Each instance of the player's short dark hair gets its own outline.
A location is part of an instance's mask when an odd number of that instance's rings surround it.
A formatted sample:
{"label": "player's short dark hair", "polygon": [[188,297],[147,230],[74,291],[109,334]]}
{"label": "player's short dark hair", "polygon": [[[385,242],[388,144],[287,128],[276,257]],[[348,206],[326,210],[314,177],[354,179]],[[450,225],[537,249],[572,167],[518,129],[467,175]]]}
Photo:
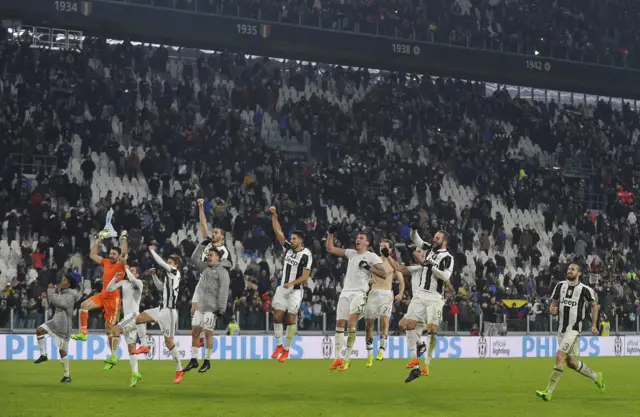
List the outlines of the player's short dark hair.
{"label": "player's short dark hair", "polygon": [[360,231],[359,230],[358,235],[364,235],[366,236],[369,243],[369,247],[372,247],[374,244],[373,236],[368,232],[364,231]]}
{"label": "player's short dark hair", "polygon": [[306,236],[305,232],[299,229],[296,229],[292,231],[292,235],[295,235],[303,241],[305,241],[304,240]]}
{"label": "player's short dark hair", "polygon": [[78,283],[76,279],[73,275],[69,274],[66,274],[64,277],[65,280],[66,278],[69,282],[69,287],[72,289],[76,289],[78,285]]}
{"label": "player's short dark hair", "polygon": [[118,253],[118,255],[121,255],[122,253],[121,248],[116,246],[114,246],[110,248],[109,251],[113,251],[112,250]]}
{"label": "player's short dark hair", "polygon": [[169,258],[171,260],[175,263],[177,267],[180,267],[181,263],[181,259],[178,255],[174,254],[172,255],[170,255]]}
{"label": "player's short dark hair", "polygon": [[217,254],[220,259],[222,258],[222,253],[216,247],[212,246],[208,251],[210,253],[212,252]]}
{"label": "player's short dark hair", "polygon": [[573,262],[569,265],[575,265],[581,274],[583,274],[585,269],[582,263],[577,261],[575,262]]}

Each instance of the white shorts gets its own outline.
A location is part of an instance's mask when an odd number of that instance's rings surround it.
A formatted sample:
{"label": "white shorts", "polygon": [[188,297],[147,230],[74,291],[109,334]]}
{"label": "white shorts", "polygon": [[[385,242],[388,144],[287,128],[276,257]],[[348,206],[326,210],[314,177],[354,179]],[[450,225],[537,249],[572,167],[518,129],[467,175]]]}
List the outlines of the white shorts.
{"label": "white shorts", "polygon": [[420,296],[416,296],[411,300],[405,317],[410,320],[414,320],[418,322],[423,322],[428,325],[432,325],[439,326],[442,319],[442,312],[444,305],[444,300],[430,300]]}
{"label": "white shorts", "polygon": [[54,339],[54,342],[60,351],[67,351],[70,338],[64,339],[66,338],[61,337],[50,329],[48,325],[45,323],[39,327],[46,331],[48,335]]}
{"label": "white shorts", "polygon": [[192,324],[191,322],[192,327],[200,327],[207,331],[214,331],[216,322],[216,315],[212,312],[204,312],[197,310],[192,318]]}
{"label": "white shorts", "polygon": [[288,311],[289,314],[297,314],[302,302],[303,294],[302,289],[286,289],[280,285],[276,290],[272,302],[272,306],[274,310]]}
{"label": "white shorts", "polygon": [[117,325],[122,328],[126,344],[128,345],[137,344],[137,327],[135,323],[135,319],[139,314],[139,312],[135,312],[124,317]]}
{"label": "white shorts", "polygon": [[389,290],[373,289],[368,294],[364,315],[365,319],[372,320],[381,317],[385,317],[390,318],[394,300],[393,291]]}
{"label": "white shorts", "polygon": [[173,309],[165,308],[156,308],[143,311],[148,315],[158,324],[162,332],[164,337],[168,338],[170,337],[174,337],[176,332],[178,320],[178,315],[177,310]]}
{"label": "white shorts", "polygon": [[366,293],[361,291],[342,291],[339,297],[339,300],[337,305],[336,318],[338,320],[346,320],[353,314],[363,315],[367,299]]}
{"label": "white shorts", "polygon": [[558,341],[558,350],[563,352],[569,356],[575,357],[579,356],[579,344],[580,334],[578,331],[570,330],[562,334],[560,331],[557,335]]}

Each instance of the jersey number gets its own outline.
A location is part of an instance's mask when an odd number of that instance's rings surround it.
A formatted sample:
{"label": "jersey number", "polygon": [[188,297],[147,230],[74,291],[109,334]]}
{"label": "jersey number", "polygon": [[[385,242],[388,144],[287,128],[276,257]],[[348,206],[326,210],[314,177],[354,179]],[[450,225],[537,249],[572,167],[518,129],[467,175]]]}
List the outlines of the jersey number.
{"label": "jersey number", "polygon": [[207,317],[205,318],[204,327],[209,328],[213,328],[214,324],[214,317]]}

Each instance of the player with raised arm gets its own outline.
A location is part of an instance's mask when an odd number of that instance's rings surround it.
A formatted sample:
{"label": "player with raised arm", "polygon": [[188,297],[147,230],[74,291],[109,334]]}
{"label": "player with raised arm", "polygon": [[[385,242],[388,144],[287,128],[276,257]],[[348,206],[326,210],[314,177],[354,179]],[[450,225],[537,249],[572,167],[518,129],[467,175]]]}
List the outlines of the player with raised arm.
{"label": "player with raised arm", "polygon": [[[290,241],[286,241],[277,217],[276,208],[272,206],[270,210],[272,218],[272,225],[276,238],[285,250],[281,283],[277,288],[272,303],[274,311],[274,332],[278,344],[271,358],[276,359],[281,363],[287,360],[289,356],[289,350],[297,329],[296,319],[303,297],[302,285],[309,279],[313,260],[311,252],[304,245],[304,233],[298,230],[293,231]],[[286,342],[283,347],[283,320],[286,312],[287,326]]]}
{"label": "player with raised arm", "polygon": [[91,248],[90,259],[103,267],[103,285],[102,292],[86,300],[81,304],[80,311],[80,332],[71,337],[76,340],[87,341],[88,337],[87,331],[88,319],[88,312],[94,310],[103,310],[105,322],[105,326],[111,349],[111,353],[110,362],[106,363],[104,369],[108,370],[112,368],[118,360],[117,353],[117,344],[114,343],[113,330],[119,319],[121,295],[119,290],[113,291],[108,291],[108,285],[114,278],[121,279],[125,276],[125,270],[124,265],[121,260],[121,255],[128,253],[127,234],[126,230],[122,232],[120,238],[121,247],[112,247],[109,251],[108,259],[103,258],[98,254],[101,241],[106,234],[103,230],[98,235]]}
{"label": "player with raised arm", "polygon": [[405,290],[405,284],[403,274],[394,270],[390,265],[387,258],[389,255],[394,256],[392,242],[388,239],[383,239],[380,243],[380,250],[383,255],[382,260],[382,265],[386,273],[386,279],[379,279],[373,275],[374,282],[367,298],[367,303],[365,307],[365,330],[367,357],[366,366],[371,367],[373,363],[373,335],[375,318],[379,318],[380,322],[380,344],[377,357],[378,362],[382,360],[386,346],[389,330],[389,319],[392,312],[394,297],[392,288],[394,275],[399,280],[399,292],[395,299],[397,301],[401,301]]}
{"label": "player with raised arm", "polygon": [[[345,276],[343,288],[339,298],[336,314],[335,359],[329,369],[332,370],[339,369],[343,371],[348,369],[350,365],[350,358],[356,338],[356,326],[358,321],[363,315],[369,289],[373,281],[372,274],[383,280],[388,276],[378,255],[369,251],[371,239],[367,233],[362,232],[357,235],[355,241],[355,249],[344,249],[335,247],[333,233],[337,230],[337,226],[331,225],[326,242],[326,248],[327,252],[337,256],[345,257],[349,260]],[[344,329],[348,324],[348,334],[346,354],[343,360],[342,351],[344,339]]]}
{"label": "player with raised arm", "polygon": [[[170,352],[174,362],[176,372],[174,384],[178,384],[182,381],[184,374],[179,353],[174,340],[178,320],[177,303],[181,278],[180,267],[180,258],[176,255],[169,256],[166,262],[156,253],[154,246],[149,246],[149,250],[154,259],[165,271],[165,276],[164,281],[159,278],[155,272],[155,269],[151,269],[152,278],[156,287],[161,293],[162,297],[160,306],[155,308],[146,310],[140,314],[133,320],[123,326],[124,332],[132,332],[136,330],[136,326],[153,322],[157,323],[164,337],[165,345]],[[139,348],[133,352],[134,354],[145,353],[144,349]]]}
{"label": "player with raised arm", "polygon": [[51,283],[47,291],[47,298],[51,306],[55,307],[55,312],[52,318],[36,329],[36,333],[38,344],[40,351],[40,356],[34,363],[38,364],[47,361],[48,357],[46,347],[46,336],[53,337],[55,344],[58,348],[63,369],[63,377],[60,382],[63,383],[70,383],[71,381],[69,370],[69,359],[67,355],[67,350],[72,329],[73,319],[72,319],[74,307],[80,298],[78,291],[76,291],[77,283],[74,277],[69,276],[65,276],[56,289]]}
{"label": "player with raised arm", "polygon": [[546,401],[550,401],[554,390],[562,374],[565,364],[571,369],[592,380],[599,389],[601,393],[605,393],[605,385],[602,373],[593,371],[583,362],[578,360],[579,350],[579,341],[584,319],[586,318],[587,307],[591,305],[591,315],[592,325],[591,332],[594,336],[599,334],[596,324],[598,315],[598,298],[594,290],[580,282],[583,272],[582,265],[574,263],[568,267],[566,280],[559,282],[553,291],[550,312],[554,316],[559,315],[557,336],[558,340],[558,348],[555,361],[555,366],[546,389],[541,391],[536,391],[536,396]]}
{"label": "player with raised arm", "polygon": [[[206,217],[204,210],[204,199],[198,199],[197,202],[199,210],[199,220],[203,242],[208,242],[203,251],[201,261],[205,264],[207,261],[208,253],[211,248],[215,248],[221,255],[221,261],[228,261],[225,266],[229,271],[233,264],[228,248],[225,245],[225,231],[220,227],[214,227],[210,237],[209,235]],[[200,347],[204,347],[204,329],[200,337]],[[197,297],[192,300],[197,303]]]}
{"label": "player with raised arm", "polygon": [[[121,281],[114,277],[108,285],[108,291],[115,291],[120,289],[122,293],[122,299],[123,309],[125,316],[115,327],[113,331],[114,341],[117,347],[119,343],[119,338],[123,331],[128,348],[130,365],[132,370],[131,387],[134,386],[143,378],[138,369],[138,360],[136,350],[136,341],[138,334],[135,326],[130,326],[129,323],[135,323],[135,319],[139,314],[140,305],[143,289],[143,283],[139,278],[139,267],[130,267],[125,265],[126,271],[126,276]],[[110,358],[104,362],[114,365],[118,362],[112,362]],[[146,329],[146,324],[142,324],[137,327],[143,326]],[[126,263],[126,258],[123,257],[123,262]],[[125,327],[128,330],[124,331]]]}
{"label": "player with raised arm", "polygon": [[[418,287],[413,289],[413,296],[406,314],[399,323],[399,327],[402,331],[406,331],[407,343],[411,352],[412,360],[406,367],[412,369],[405,382],[410,382],[423,375],[428,377],[430,364],[437,341],[437,332],[442,316],[442,310],[444,306],[444,300],[445,288],[453,290],[449,280],[453,271],[453,258],[446,248],[448,237],[445,231],[438,231],[433,238],[431,245],[424,242],[420,237],[417,231],[417,225],[412,224],[411,238],[418,248],[429,248],[424,259],[424,263],[420,268],[421,275]],[[423,370],[421,372],[418,354],[418,342],[419,336],[415,330],[418,321],[425,321],[429,335],[426,344],[426,349],[428,353]],[[399,264],[390,257],[386,257],[394,270],[404,273],[416,273],[418,267],[408,268]]]}
{"label": "player with raised arm", "polygon": [[193,296],[192,303],[192,343],[191,360],[185,368],[185,372],[197,368],[199,364],[197,359],[200,346],[199,336],[204,329],[206,341],[205,358],[201,367],[198,372],[203,373],[210,369],[210,360],[213,344],[213,332],[216,322],[216,317],[223,317],[227,308],[227,303],[229,294],[230,278],[227,268],[230,263],[226,260],[221,260],[223,254],[215,247],[211,247],[208,251],[206,263],[201,261],[202,254],[208,242],[201,242],[191,255],[191,262],[201,274]]}

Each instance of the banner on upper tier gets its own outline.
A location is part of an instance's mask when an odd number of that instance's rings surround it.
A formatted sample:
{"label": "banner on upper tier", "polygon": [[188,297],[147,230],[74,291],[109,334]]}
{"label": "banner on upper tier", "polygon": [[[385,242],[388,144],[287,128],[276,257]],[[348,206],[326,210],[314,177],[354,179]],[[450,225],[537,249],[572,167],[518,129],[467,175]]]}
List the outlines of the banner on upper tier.
{"label": "banner on upper tier", "polygon": [[[515,336],[493,337],[449,336],[438,337],[434,358],[546,358],[555,356],[558,344],[556,336]],[[266,335],[254,336],[215,336],[212,354],[212,360],[260,360],[269,359],[276,346],[276,338]],[[640,336],[613,336],[607,337],[587,336],[581,338],[579,343],[580,355],[589,357],[620,356],[640,356]],[[290,359],[329,359],[334,357],[334,336],[295,336],[290,351]],[[35,335],[26,335],[2,334],[0,338],[0,360],[35,360],[40,354]],[[74,360],[103,360],[111,354],[106,336],[90,335],[87,342],[70,340],[68,351],[70,358]],[[393,359],[405,359],[409,357],[409,351],[404,337],[393,336],[389,338],[384,356]],[[149,360],[171,360],[170,355],[161,336],[151,336],[151,352],[138,358]],[[191,336],[176,336],[175,341],[182,358],[186,360],[191,357]],[[352,358],[362,359],[366,357],[365,338],[360,334],[355,344]],[[50,359],[58,359],[58,353],[52,338],[47,338],[47,349]],[[118,353],[121,359],[129,359],[126,345],[122,342]],[[375,337],[374,342],[374,355],[378,352],[379,338]],[[205,349],[200,349],[199,358],[203,358]]]}

